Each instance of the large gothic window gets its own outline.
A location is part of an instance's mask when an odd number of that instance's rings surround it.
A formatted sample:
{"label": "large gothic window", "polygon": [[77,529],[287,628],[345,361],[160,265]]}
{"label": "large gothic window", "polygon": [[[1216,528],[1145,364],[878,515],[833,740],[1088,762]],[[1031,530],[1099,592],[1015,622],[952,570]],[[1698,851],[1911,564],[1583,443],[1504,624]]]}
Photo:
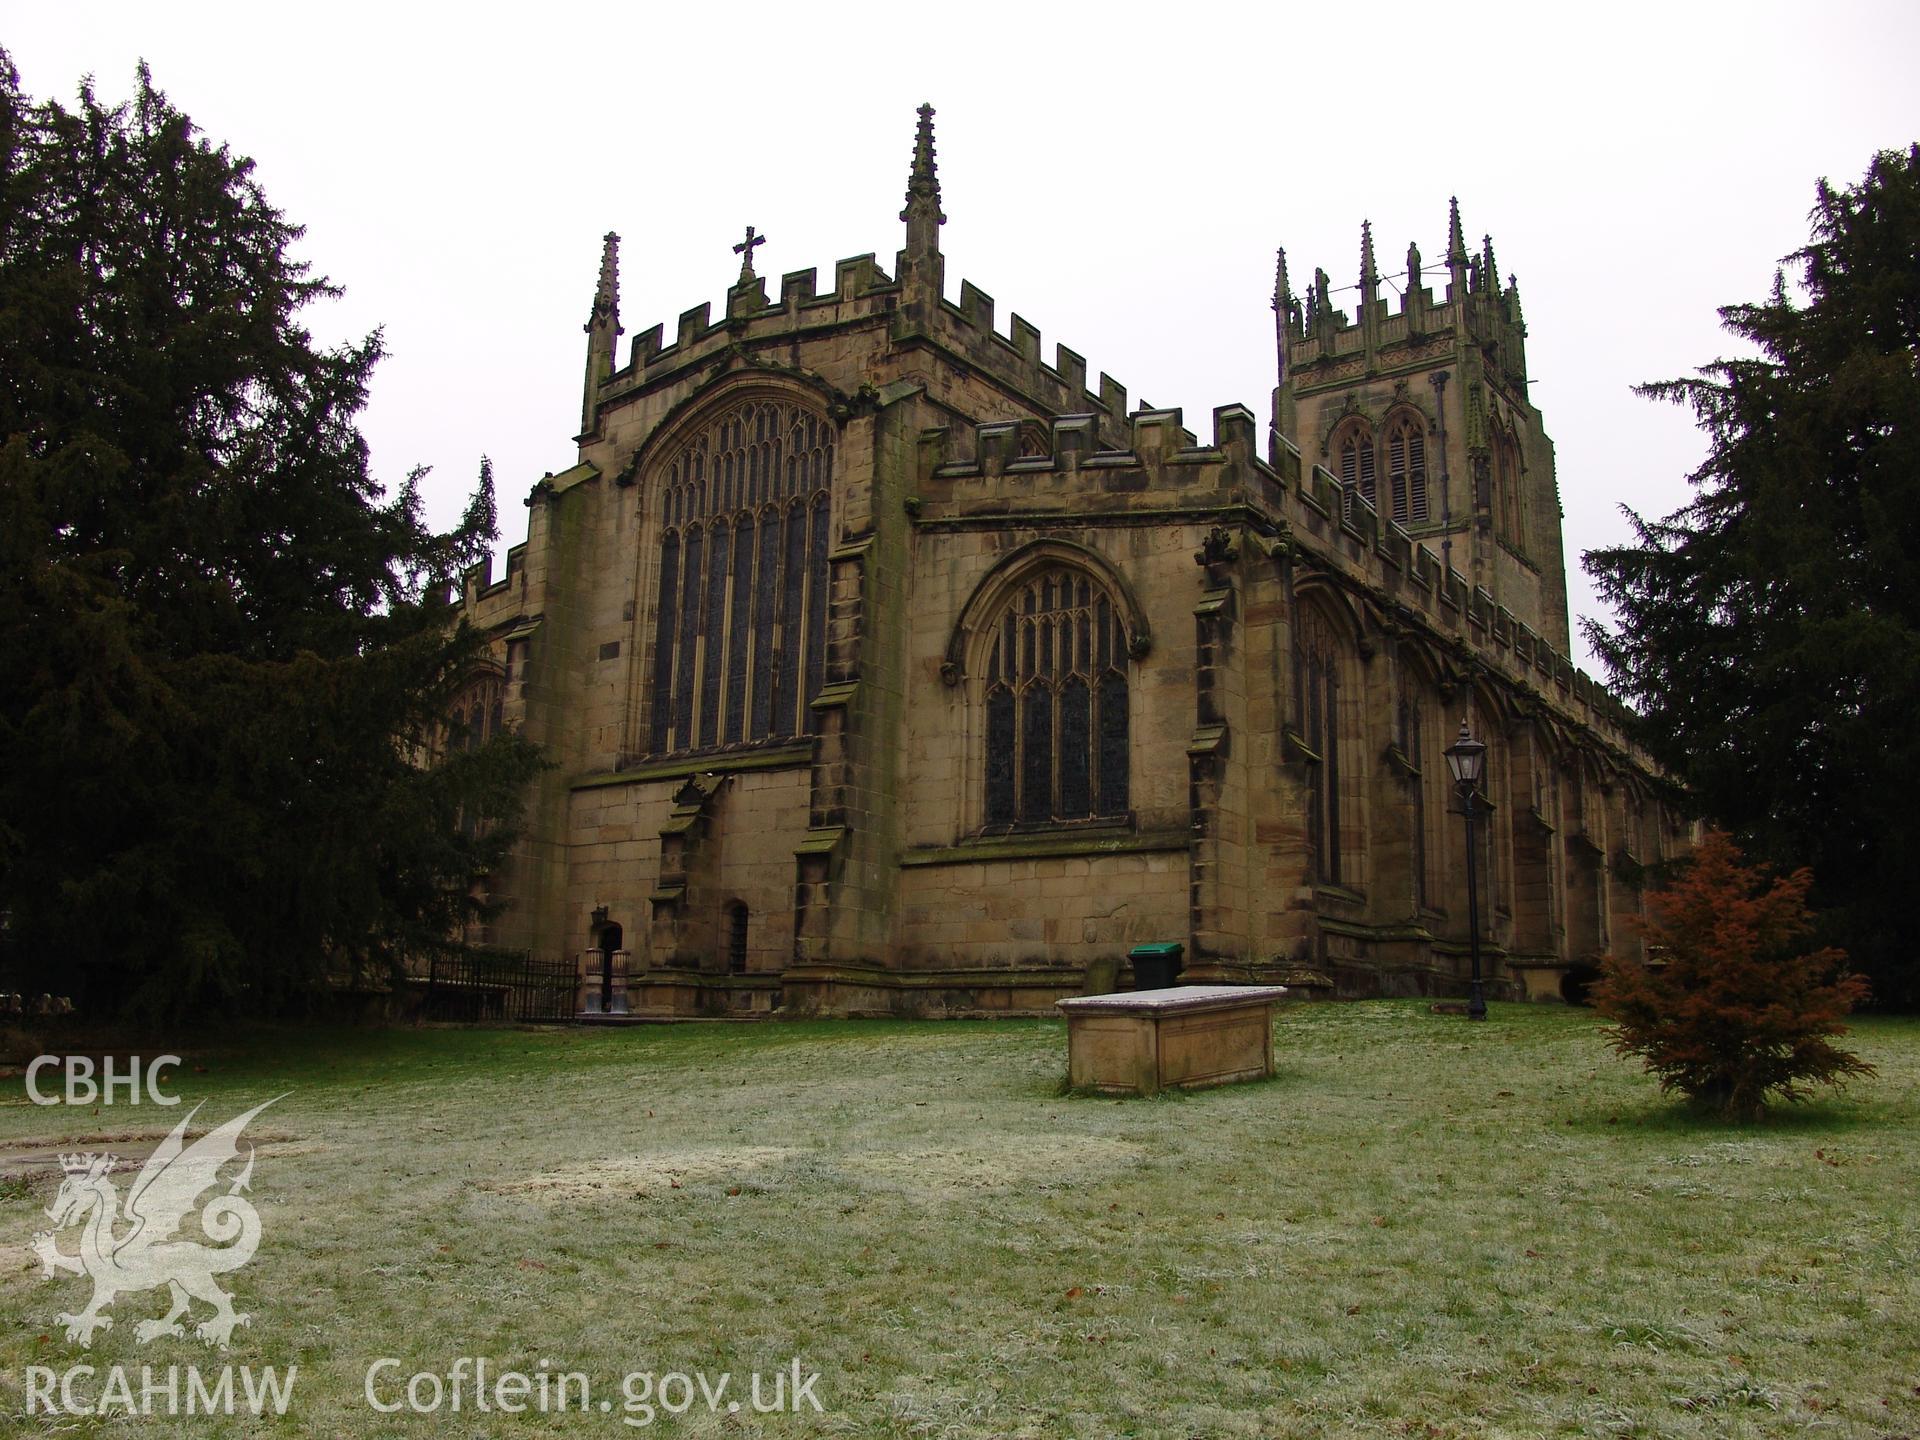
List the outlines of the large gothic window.
{"label": "large gothic window", "polygon": [[1103,586],[1081,571],[1058,565],[1038,573],[1014,591],[989,629],[985,671],[986,819],[990,827],[1124,816],[1129,803],[1128,641],[1121,609]]}
{"label": "large gothic window", "polygon": [[1317,879],[1330,885],[1342,882],[1341,827],[1341,741],[1340,728],[1341,672],[1340,652],[1332,625],[1313,607],[1301,610],[1296,635],[1295,674],[1301,736],[1310,754],[1307,826]]}
{"label": "large gothic window", "polygon": [[1429,519],[1425,422],[1410,416],[1400,416],[1388,431],[1387,450],[1391,519],[1404,526],[1423,524]]}
{"label": "large gothic window", "polygon": [[751,400],[726,411],[666,458],[660,484],[663,532],[653,654],[650,749],[663,754],[808,734],[813,726],[810,704],[824,683],[830,493],[835,437],[827,419],[791,401]]}

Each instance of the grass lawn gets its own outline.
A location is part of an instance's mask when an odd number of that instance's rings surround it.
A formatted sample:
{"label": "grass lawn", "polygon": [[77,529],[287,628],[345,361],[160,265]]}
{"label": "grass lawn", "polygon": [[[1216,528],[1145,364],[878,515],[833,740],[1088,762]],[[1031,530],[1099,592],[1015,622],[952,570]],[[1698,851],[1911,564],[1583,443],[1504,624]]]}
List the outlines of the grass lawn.
{"label": "grass lawn", "polygon": [[[1920,1436],[1920,1021],[1863,1019],[1852,1042],[1882,1073],[1835,1098],[1738,1131],[1690,1120],[1605,1047],[1590,1013],[1500,1005],[1483,1027],[1405,1001],[1289,1008],[1276,1019],[1281,1072],[1273,1082],[1141,1101],[1063,1095],[1064,1028],[1055,1022],[701,1025],[610,1030],[279,1032],[195,1051],[172,1084],[214,1124],[280,1091],[291,1092],[254,1124],[262,1247],[229,1284],[253,1319],[224,1358],[191,1339],[135,1343],[132,1324],[165,1308],[163,1291],[122,1295],[90,1353],[69,1346],[52,1316],[85,1303],[83,1280],[43,1278],[29,1247],[60,1173],[18,1157],[60,1146],[144,1152],[184,1111],[36,1109],[16,1077],[1,1089],[0,1197],[0,1432],[301,1436],[623,1434],[621,1377],[629,1371],[733,1373],[817,1370],[822,1415],[655,1415],[653,1433],[851,1436]],[[26,1418],[26,1366],[218,1364],[299,1366],[293,1406],[281,1420]],[[398,1359],[382,1398],[466,1355],[533,1374],[543,1357],[594,1382],[589,1413],[378,1415],[362,1393],[371,1361]]]}

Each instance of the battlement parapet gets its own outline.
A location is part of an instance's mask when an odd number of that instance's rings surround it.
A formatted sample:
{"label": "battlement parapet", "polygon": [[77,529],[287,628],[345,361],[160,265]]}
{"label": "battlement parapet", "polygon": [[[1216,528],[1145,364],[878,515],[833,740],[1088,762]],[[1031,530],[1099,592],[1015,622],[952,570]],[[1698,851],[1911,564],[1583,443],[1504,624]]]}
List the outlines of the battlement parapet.
{"label": "battlement parapet", "polygon": [[1548,699],[1566,721],[1590,728],[1618,753],[1630,752],[1629,714],[1619,700],[1496,599],[1321,465],[1298,470],[1298,452],[1284,446],[1285,469],[1253,457],[1248,468],[1266,483],[1253,489],[1229,480],[1231,468],[1251,455],[1255,420],[1245,407],[1230,404],[1215,410],[1213,444],[1197,445],[1177,410],[1140,410],[1129,417],[1131,442],[1127,449],[1095,449],[1097,415],[1062,416],[1051,421],[1049,453],[1021,455],[1022,423],[1009,421],[978,424],[958,431],[936,428],[921,435],[932,487],[915,503],[915,524],[1016,523],[1027,512],[1057,525],[1062,502],[1070,499],[1090,523],[1111,523],[1133,514],[1204,514],[1206,506],[1253,504],[1273,534],[1294,534],[1315,543],[1317,567],[1330,568],[1395,615],[1418,619],[1507,683]]}
{"label": "battlement parapet", "polygon": [[778,299],[768,300],[763,279],[752,276],[730,288],[719,319],[711,302],[701,302],[678,315],[673,342],[663,345],[663,326],[655,324],[635,337],[625,365],[600,378],[596,403],[602,407],[633,391],[705,359],[728,346],[877,317],[893,309],[901,289],[897,281],[878,266],[873,252],[836,261],[832,291],[818,293],[818,269],[789,272],[781,277]]}
{"label": "battlement parapet", "polygon": [[[927,338],[961,352],[972,363],[1033,399],[1041,409],[1052,415],[1097,415],[1109,445],[1116,445],[1129,429],[1128,391],[1125,386],[1102,372],[1097,393],[1088,390],[1088,366],[1084,355],[1056,342],[1052,364],[1042,359],[1042,332],[1018,313],[1011,315],[1004,335],[995,328],[996,305],[993,296],[962,278],[957,302],[942,298],[935,309]],[[913,338],[911,318],[903,315],[895,337],[904,340]]]}
{"label": "battlement parapet", "polygon": [[1277,481],[1280,475],[1255,453],[1256,419],[1248,406],[1233,404],[1215,408],[1213,443],[1202,445],[1185,426],[1181,409],[1141,409],[1128,417],[1130,444],[1124,448],[1101,447],[1098,442],[1103,413],[1087,412],[1049,417],[1049,444],[1044,454],[1022,454],[1023,421],[982,422],[971,426],[971,455],[952,454],[951,433],[944,428],[928,431],[925,439],[936,448],[931,473],[937,479],[1088,468],[1135,468],[1167,465],[1248,464]]}
{"label": "battlement parapet", "polygon": [[[1477,255],[1467,252],[1457,202],[1450,210],[1444,297],[1436,304],[1417,245],[1408,246],[1405,270],[1384,278],[1376,266],[1371,228],[1363,223],[1359,279],[1353,317],[1333,305],[1333,291],[1325,270],[1315,270],[1312,286],[1303,297],[1290,289],[1284,251],[1277,266],[1274,305],[1280,315],[1287,374],[1312,385],[1317,367],[1335,366],[1334,381],[1351,378],[1351,357],[1364,357],[1369,364],[1388,368],[1401,359],[1429,360],[1431,353],[1406,353],[1433,337],[1457,333],[1490,352],[1497,368],[1513,380],[1525,382],[1524,325],[1517,283],[1510,277],[1503,288],[1490,236]],[[1381,292],[1383,278],[1400,292],[1397,311]]]}
{"label": "battlement parapet", "polygon": [[655,324],[634,337],[626,363],[597,382],[595,410],[702,361],[723,349],[890,315],[896,344],[924,338],[953,349],[984,372],[1005,382],[1050,416],[1095,416],[1095,431],[1103,448],[1116,448],[1132,435],[1127,387],[1105,373],[1099,374],[1097,390],[1090,390],[1087,358],[1064,344],[1055,344],[1051,364],[1042,357],[1042,331],[1023,316],[1012,314],[1004,334],[997,329],[994,297],[963,279],[957,302],[941,298],[928,326],[901,304],[905,288],[868,253],[836,261],[832,290],[820,294],[816,268],[782,274],[776,299],[768,300],[764,282],[753,276],[729,289],[723,308],[706,301],[679,313],[672,342],[664,342],[664,326]]}
{"label": "battlement parapet", "polygon": [[462,606],[474,623],[483,623],[483,612],[492,607],[486,603],[525,588],[528,542],[522,541],[506,551],[503,573],[496,579],[493,574],[491,554],[463,571],[458,582],[448,588],[448,602]]}

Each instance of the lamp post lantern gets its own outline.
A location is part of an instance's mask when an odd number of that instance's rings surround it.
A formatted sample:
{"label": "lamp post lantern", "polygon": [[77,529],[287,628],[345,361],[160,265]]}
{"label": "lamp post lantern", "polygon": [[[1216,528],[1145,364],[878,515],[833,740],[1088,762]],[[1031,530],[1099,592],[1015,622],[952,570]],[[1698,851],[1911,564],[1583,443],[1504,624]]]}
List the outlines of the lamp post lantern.
{"label": "lamp post lantern", "polygon": [[1457,790],[1460,794],[1465,817],[1471,990],[1467,1013],[1470,1020],[1485,1020],[1487,1015],[1481,968],[1475,826],[1477,797],[1487,746],[1473,737],[1467,721],[1463,719],[1458,737],[1444,753]]}

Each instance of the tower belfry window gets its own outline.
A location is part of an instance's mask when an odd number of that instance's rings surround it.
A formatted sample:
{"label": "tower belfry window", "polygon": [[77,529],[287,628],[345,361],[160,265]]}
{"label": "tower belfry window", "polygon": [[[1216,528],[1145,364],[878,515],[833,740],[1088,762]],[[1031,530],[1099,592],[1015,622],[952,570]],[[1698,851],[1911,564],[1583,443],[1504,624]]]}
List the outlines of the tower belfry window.
{"label": "tower belfry window", "polygon": [[1376,456],[1373,435],[1364,425],[1356,424],[1348,429],[1338,449],[1341,483],[1350,490],[1356,489],[1371,504],[1376,503]]}
{"label": "tower belfry window", "polygon": [[1402,418],[1389,431],[1387,448],[1391,518],[1400,525],[1423,524],[1429,519],[1426,448],[1424,426],[1418,419]]}

